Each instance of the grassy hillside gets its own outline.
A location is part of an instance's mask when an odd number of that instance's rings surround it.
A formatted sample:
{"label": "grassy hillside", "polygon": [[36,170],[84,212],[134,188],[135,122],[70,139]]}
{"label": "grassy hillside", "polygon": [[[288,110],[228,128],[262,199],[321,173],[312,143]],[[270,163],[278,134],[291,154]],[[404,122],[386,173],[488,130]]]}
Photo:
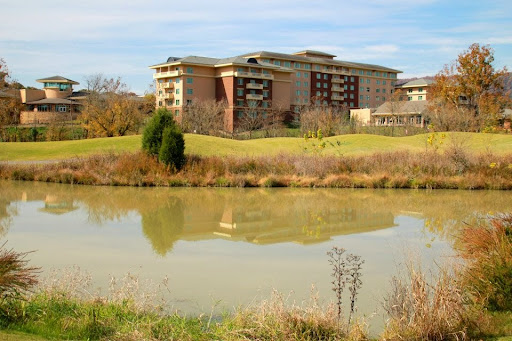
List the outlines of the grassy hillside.
{"label": "grassy hillside", "polygon": [[[141,135],[135,136],[54,142],[48,142],[0,143],[0,161],[19,161],[64,159],[107,152],[134,151],[140,149],[141,141]],[[305,148],[312,149],[312,141],[307,144],[303,138],[272,138],[240,141],[200,135],[185,134],[187,154],[209,155],[273,155],[281,153],[303,153]],[[426,148],[428,135],[424,134],[406,137],[391,137],[360,134],[362,135],[342,135],[324,139],[329,142],[322,153],[328,155],[348,155],[367,154],[379,151],[390,151],[403,150],[420,151]],[[454,144],[463,145],[473,152],[484,152],[488,150],[498,154],[508,153],[512,151],[512,135],[479,134],[475,133],[449,133],[441,144],[435,143],[442,149]],[[438,140],[441,140],[441,134],[437,134]]]}

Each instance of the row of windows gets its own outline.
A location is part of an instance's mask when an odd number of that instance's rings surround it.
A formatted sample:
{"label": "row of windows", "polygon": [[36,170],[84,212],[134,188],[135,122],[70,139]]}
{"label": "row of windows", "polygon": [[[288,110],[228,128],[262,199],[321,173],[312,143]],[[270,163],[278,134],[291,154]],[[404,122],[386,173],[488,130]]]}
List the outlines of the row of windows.
{"label": "row of windows", "polygon": [[[244,79],[242,78],[237,78],[237,84],[240,85],[244,85]],[[267,80],[263,80],[263,87],[268,87],[269,85],[269,81]],[[257,82],[253,79],[252,78],[249,82],[252,84],[258,84],[260,83],[255,83]]]}
{"label": "row of windows", "polygon": [[359,70],[352,69],[352,74],[366,75],[369,76],[382,77],[386,78],[395,79],[397,78],[397,74],[395,73],[382,72],[374,71],[376,72],[371,71]]}
{"label": "row of windows", "polygon": [[[237,92],[237,96],[243,96],[244,94],[244,89],[239,89],[238,87]],[[269,91],[267,90],[263,90],[263,97],[269,97]],[[249,94],[257,95],[255,94],[257,94],[255,90],[250,90]]]}
{"label": "row of windows", "polygon": [[[359,100],[364,100],[366,97],[366,100],[370,100],[372,96],[366,95],[367,96],[361,95],[359,97]],[[386,99],[386,97],[384,96],[376,96],[376,100],[379,101],[385,101]]]}
{"label": "row of windows", "polygon": [[[366,82],[367,84],[371,84],[371,79],[360,78],[360,83],[363,84]],[[386,85],[387,83],[387,81],[385,80],[377,80],[379,79],[375,80],[375,83],[378,85],[383,84],[381,85]]]}
{"label": "row of windows", "polygon": [[307,72],[301,73],[303,72],[296,72],[296,76],[297,78],[301,78],[301,76],[304,78],[309,78],[309,73]]}
{"label": "row of windows", "polygon": [[[408,93],[412,93],[413,91],[413,89],[408,89]],[[423,88],[419,88],[418,91],[419,92],[423,92]]]}
{"label": "row of windows", "polygon": [[303,83],[304,88],[305,87],[309,87],[309,82],[306,81],[302,83],[300,81],[296,81],[295,83],[296,87],[301,87]]}

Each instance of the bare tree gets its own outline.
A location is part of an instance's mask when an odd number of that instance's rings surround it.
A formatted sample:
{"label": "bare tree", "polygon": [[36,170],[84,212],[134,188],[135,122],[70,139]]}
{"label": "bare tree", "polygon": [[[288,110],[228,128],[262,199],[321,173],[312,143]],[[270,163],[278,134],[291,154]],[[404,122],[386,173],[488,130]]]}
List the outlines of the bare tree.
{"label": "bare tree", "polygon": [[262,108],[262,102],[255,100],[248,100],[242,110],[237,110],[242,114],[237,117],[236,131],[239,133],[244,132],[249,132],[249,138],[252,138],[252,133],[257,130],[262,129],[264,125],[267,118],[268,112],[268,108]]}
{"label": "bare tree", "polygon": [[217,101],[214,99],[209,99],[205,100],[194,100],[185,106],[182,114],[181,125],[183,131],[206,135],[213,135],[215,136],[220,134],[224,127],[224,123],[225,111],[227,107],[227,103],[224,101]]}
{"label": "bare tree", "polygon": [[[301,131],[305,133],[309,131],[317,132],[320,129],[325,136],[332,136],[340,133],[343,125],[349,122],[349,113],[347,105],[337,106],[317,105],[313,104],[306,107],[300,112]],[[314,99],[312,102],[315,103]]]}

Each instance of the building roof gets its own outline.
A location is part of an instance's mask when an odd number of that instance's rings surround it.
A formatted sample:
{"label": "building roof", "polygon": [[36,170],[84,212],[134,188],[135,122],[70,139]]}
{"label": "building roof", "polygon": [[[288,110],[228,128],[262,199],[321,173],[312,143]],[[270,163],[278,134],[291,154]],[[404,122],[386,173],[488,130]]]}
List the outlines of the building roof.
{"label": "building roof", "polygon": [[301,51],[293,53],[293,55],[310,54],[322,56],[328,57],[332,57],[333,58],[337,56],[327,53],[319,51],[311,50],[304,50],[302,51]]}
{"label": "building roof", "polygon": [[[419,113],[425,111],[428,101],[424,100],[422,101],[402,101],[396,102],[396,109],[398,112],[394,113],[396,114]],[[376,110],[372,115],[391,115],[391,102],[388,101],[381,105]]]}
{"label": "building roof", "polygon": [[427,86],[431,85],[434,81],[431,79],[420,78],[420,79],[413,80],[406,83],[400,85],[400,87],[404,88],[405,87],[412,87],[423,86]]}
{"label": "building roof", "polygon": [[60,83],[64,83],[77,85],[79,84],[81,84],[77,82],[66,78],[61,76],[51,76],[53,77],[48,77],[36,80],[38,82],[43,83],[47,82]]}
{"label": "building roof", "polygon": [[290,54],[279,53],[266,51],[260,51],[256,52],[241,55],[247,57],[255,56],[262,57],[272,58],[285,59],[293,61],[299,61],[309,63],[336,65],[349,68],[359,68],[370,69],[388,72],[392,72],[401,73],[402,71],[378,65],[372,64],[359,63],[339,60],[314,57],[307,57],[298,55]]}
{"label": "building roof", "polygon": [[68,99],[60,98],[47,98],[39,100],[25,103],[27,104],[33,105],[46,104],[69,104],[67,105],[75,104],[79,104],[76,102]]}

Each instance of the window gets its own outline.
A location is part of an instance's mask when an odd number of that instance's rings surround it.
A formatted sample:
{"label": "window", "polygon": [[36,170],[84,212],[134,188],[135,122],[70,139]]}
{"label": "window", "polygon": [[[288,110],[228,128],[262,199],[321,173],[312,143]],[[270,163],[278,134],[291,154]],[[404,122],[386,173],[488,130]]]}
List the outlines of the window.
{"label": "window", "polygon": [[268,80],[263,80],[263,85],[264,87],[268,87],[269,83]]}
{"label": "window", "polygon": [[244,106],[244,101],[242,100],[237,100],[237,106]]}
{"label": "window", "polygon": [[379,101],[380,101],[380,96],[376,96],[376,100]]}
{"label": "window", "polygon": [[186,81],[187,84],[192,84],[193,82],[193,78],[187,78]]}
{"label": "window", "polygon": [[364,75],[364,71],[363,70],[359,70],[359,75]]}
{"label": "window", "polygon": [[321,74],[319,73],[316,74],[316,79],[321,79]]}
{"label": "window", "polygon": [[356,74],[357,70],[353,69],[352,70],[352,74]]}
{"label": "window", "polygon": [[324,89],[328,88],[328,83],[323,83],[323,88],[326,88]]}
{"label": "window", "polygon": [[187,67],[186,70],[187,73],[193,73],[193,68],[191,67]]}
{"label": "window", "polygon": [[366,97],[367,102],[368,101],[370,100],[370,96],[368,94]]}
{"label": "window", "polygon": [[382,75],[383,77],[387,77],[387,72],[383,72]]}
{"label": "window", "polygon": [[239,85],[243,85],[244,83],[243,79],[242,78],[238,78],[237,80],[237,84]]}
{"label": "window", "polygon": [[369,84],[371,83],[371,80],[370,79],[366,79],[366,83]]}
{"label": "window", "polygon": [[304,72],[303,75],[304,78],[308,78],[309,77],[309,73],[308,72]]}
{"label": "window", "polygon": [[321,88],[321,83],[319,82],[317,82],[316,85],[317,88]]}
{"label": "window", "polygon": [[281,65],[281,62],[278,60],[274,60],[274,65],[279,66]]}
{"label": "window", "polygon": [[321,96],[321,92],[320,91],[316,91],[316,96]]}
{"label": "window", "polygon": [[284,64],[285,67],[290,68],[291,66],[291,62],[287,61],[285,61]]}
{"label": "window", "polygon": [[242,118],[244,115],[243,116],[243,111],[237,111],[237,114],[238,118]]}
{"label": "window", "polygon": [[175,101],[175,105],[178,105],[176,106],[180,105],[180,100],[176,99]]}
{"label": "window", "polygon": [[364,98],[363,94],[362,96],[361,94],[359,97],[360,100],[363,100]]}
{"label": "window", "polygon": [[324,80],[328,80],[328,74],[324,74]]}
{"label": "window", "polygon": [[159,101],[158,104],[159,107],[163,106],[162,105],[162,101]]}
{"label": "window", "polygon": [[263,97],[267,98],[268,96],[269,98],[269,91],[267,90],[263,90]]}
{"label": "window", "polygon": [[346,84],[343,86],[344,90],[348,90],[348,85]]}
{"label": "window", "polygon": [[386,80],[382,80],[382,85],[386,85],[386,83],[387,85]]}
{"label": "window", "polygon": [[350,102],[350,107],[354,107],[354,102]]}
{"label": "window", "polygon": [[294,65],[295,68],[301,68],[301,64],[297,62],[295,62]]}
{"label": "window", "polygon": [[244,90],[242,89],[237,89],[237,96],[243,96]]}
{"label": "window", "polygon": [[344,98],[348,98],[348,94],[346,93],[344,93],[343,96]]}
{"label": "window", "polygon": [[321,70],[321,66],[319,65],[315,65],[315,70]]}
{"label": "window", "polygon": [[305,105],[306,104],[310,102],[309,101],[306,97],[304,100]]}
{"label": "window", "polygon": [[240,72],[245,72],[245,69],[243,68],[237,68],[237,71]]}
{"label": "window", "polygon": [[174,90],[176,91],[175,92],[177,95],[180,94],[180,89],[178,88]]}
{"label": "window", "polygon": [[267,70],[263,70],[262,73],[265,74],[269,74],[269,71]]}
{"label": "window", "polygon": [[360,87],[359,89],[360,91],[364,91],[365,88],[364,87]]}
{"label": "window", "polygon": [[[348,76],[344,76],[344,81],[348,81]],[[338,77],[336,76],[333,77],[336,79],[338,79]],[[351,78],[353,78],[352,76]]]}
{"label": "window", "polygon": [[[354,82],[355,81],[354,77],[351,76],[350,79],[351,82]],[[344,77],[347,78],[347,76]]]}
{"label": "window", "polygon": [[177,108],[175,111],[176,112],[174,112],[176,117],[178,117],[180,112]]}
{"label": "window", "polygon": [[379,85],[380,85],[380,80],[376,80],[376,84]]}
{"label": "window", "polygon": [[412,89],[408,89],[408,93],[412,93],[414,91]]}
{"label": "window", "polygon": [[386,99],[386,97],[382,96],[382,101],[385,101]]}
{"label": "window", "polygon": [[372,76],[372,71],[368,71],[367,70],[366,75]]}
{"label": "window", "polygon": [[351,94],[349,95],[350,99],[354,99],[354,94]]}
{"label": "window", "polygon": [[419,88],[418,92],[423,92],[423,88]]}
{"label": "window", "polygon": [[296,96],[300,96],[301,95],[301,91],[300,90],[296,90]]}
{"label": "window", "polygon": [[192,104],[192,100],[188,99],[186,101],[187,106],[188,105]]}
{"label": "window", "polygon": [[379,72],[375,72],[375,76],[380,77],[381,75],[381,73]]}
{"label": "window", "polygon": [[370,92],[370,88],[368,86],[366,89],[366,92]]}
{"label": "window", "polygon": [[323,92],[323,96],[326,97],[328,96],[328,93],[327,92]]}
{"label": "window", "polygon": [[311,65],[309,64],[304,64],[304,69],[308,69],[307,70],[311,69]]}
{"label": "window", "polygon": [[57,105],[56,107],[56,111],[61,112],[67,112],[67,106],[65,105]]}
{"label": "window", "polygon": [[262,103],[262,107],[264,108],[268,108],[268,102],[267,101],[263,101]]}
{"label": "window", "polygon": [[386,93],[386,89],[384,87],[382,90],[382,93]]}
{"label": "window", "polygon": [[309,85],[309,83],[307,82],[305,82],[303,83],[304,87],[308,87]]}
{"label": "window", "polygon": [[301,72],[296,72],[296,77],[299,78],[301,77]]}
{"label": "window", "polygon": [[410,96],[408,96],[408,101],[412,101],[412,97]]}
{"label": "window", "polygon": [[360,78],[360,83],[363,84],[364,84],[364,78]]}
{"label": "window", "polygon": [[418,100],[423,100],[423,96],[418,96]]}
{"label": "window", "polygon": [[376,90],[377,93],[380,93],[380,89],[378,87]]}
{"label": "window", "polygon": [[175,81],[176,84],[179,84],[180,82],[180,78],[177,78]]}
{"label": "window", "polygon": [[301,82],[300,81],[296,81],[296,87],[300,87],[301,86]]}
{"label": "window", "polygon": [[303,94],[304,92],[304,96],[309,96],[309,91],[305,90],[304,90]]}
{"label": "window", "polygon": [[192,95],[193,93],[193,89],[189,88],[187,88],[187,93],[188,95]]}
{"label": "window", "polygon": [[352,90],[354,90],[354,86],[352,85],[350,85],[350,90],[354,91]]}

